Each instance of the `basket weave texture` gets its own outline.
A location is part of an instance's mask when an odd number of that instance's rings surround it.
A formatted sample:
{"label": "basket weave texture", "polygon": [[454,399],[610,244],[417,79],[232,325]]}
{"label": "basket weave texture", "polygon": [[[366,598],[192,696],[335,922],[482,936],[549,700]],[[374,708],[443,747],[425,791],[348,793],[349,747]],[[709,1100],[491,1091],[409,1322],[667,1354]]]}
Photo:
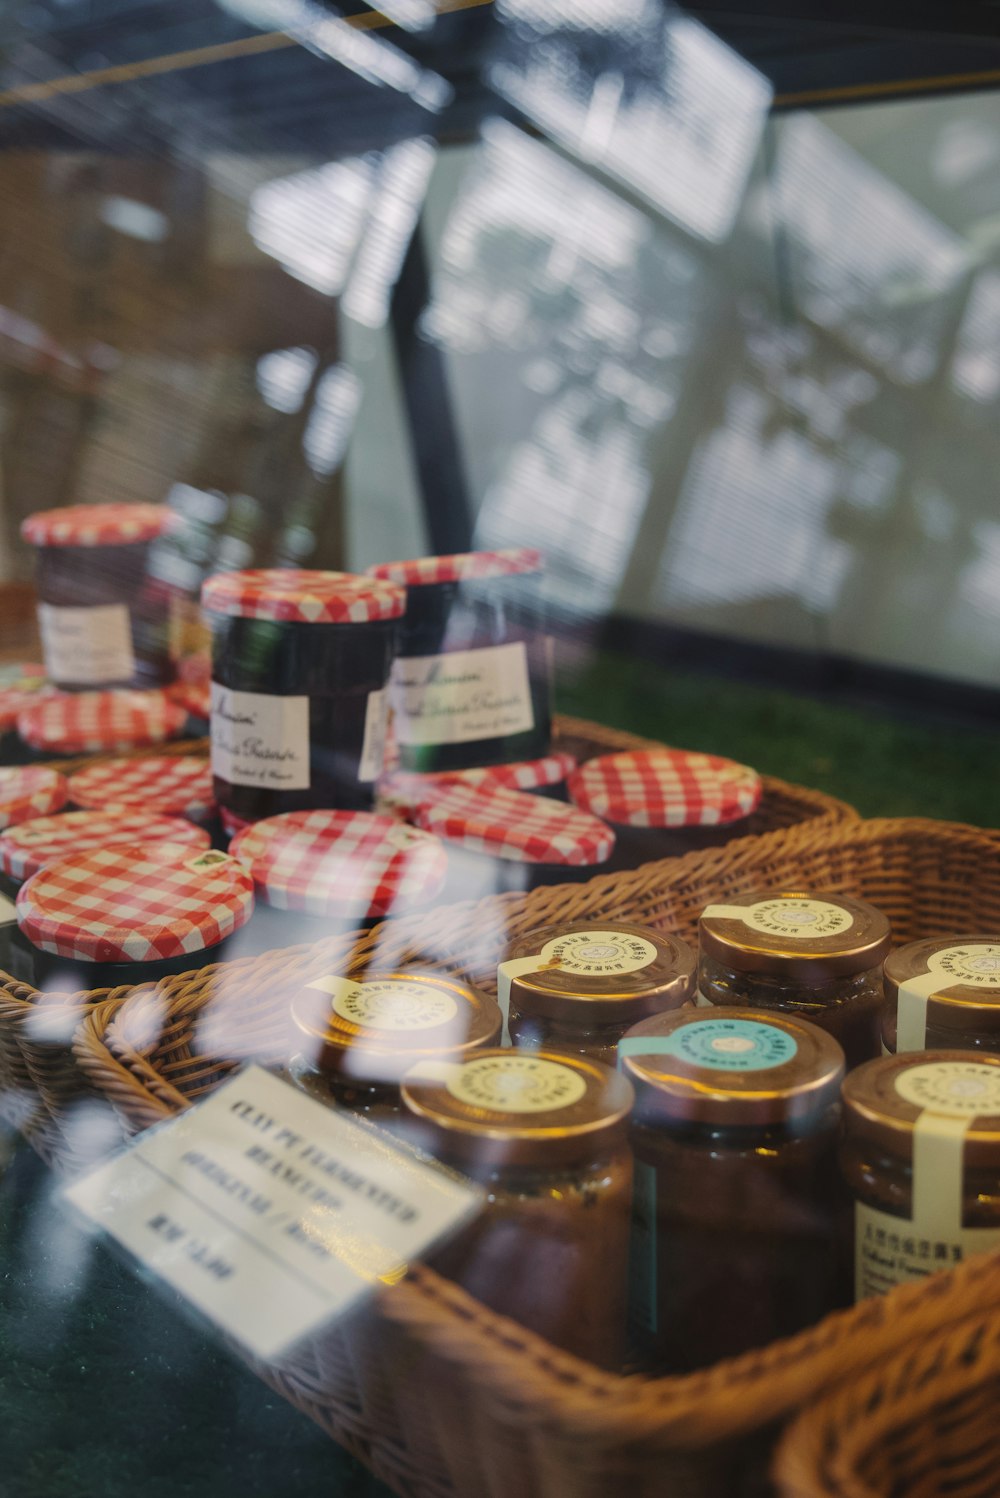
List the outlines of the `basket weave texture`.
{"label": "basket weave texture", "polygon": [[[798,1337],[690,1377],[657,1379],[610,1376],[557,1351],[420,1265],[360,1315],[297,1347],[291,1363],[257,1371],[397,1489],[420,1498],[604,1498],[624,1482],[632,1495],[713,1498],[753,1492],[776,1432],[805,1403],[895,1350],[1000,1300],[1000,1262],[990,1258],[835,1316]],[[971,828],[915,819],[803,826],[576,885],[543,888],[389,922],[356,940],[337,938],[196,974],[94,1006],[74,1042],[81,1067],[111,1102],[126,1132],[160,1121],[206,1094],[244,1060],[276,1061],[284,1056],[287,995],[300,984],[353,960],[381,965],[428,958],[495,990],[495,965],[507,941],[547,921],[615,917],[693,936],[700,911],[710,899],[733,900],[761,886],[828,889],[866,898],[887,912],[899,941],[963,930],[1000,928],[1000,852],[995,841]]]}

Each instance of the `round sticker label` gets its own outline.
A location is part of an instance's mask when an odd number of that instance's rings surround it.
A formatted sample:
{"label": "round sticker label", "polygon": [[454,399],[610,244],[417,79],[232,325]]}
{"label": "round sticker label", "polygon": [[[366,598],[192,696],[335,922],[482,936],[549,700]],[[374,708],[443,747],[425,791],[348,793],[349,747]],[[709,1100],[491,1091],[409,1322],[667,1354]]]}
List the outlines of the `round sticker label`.
{"label": "round sticker label", "polygon": [[339,1017],[360,1027],[395,1032],[431,1029],[450,1023],[458,1013],[458,1006],[454,997],[446,991],[420,983],[386,979],[361,982],[342,980],[331,990],[332,1008]]}
{"label": "round sticker label", "polygon": [[761,1022],[739,1019],[712,1018],[693,1022],[657,1042],[656,1053],[673,1055],[694,1065],[715,1069],[750,1071],[770,1069],[785,1064],[795,1056],[798,1046],[795,1038],[779,1027]]}
{"label": "round sticker label", "polygon": [[476,1107],[504,1113],[524,1114],[548,1112],[567,1107],[579,1101],[586,1094],[586,1083],[582,1075],[570,1067],[524,1054],[512,1054],[470,1061],[456,1071],[447,1083],[447,1091],[459,1101]]}
{"label": "round sticker label", "polygon": [[792,898],[762,901],[746,908],[741,917],[745,924],[753,930],[763,934],[775,935],[794,940],[811,940],[839,935],[849,930],[854,923],[854,917],[847,911],[832,903],[805,898]]}
{"label": "round sticker label", "polygon": [[929,1063],[915,1066],[902,1073],[895,1081],[895,1090],[901,1097],[923,1109],[955,1118],[972,1118],[983,1115],[1000,1115],[1000,1070],[981,1063],[956,1061]]}
{"label": "round sticker label", "polygon": [[928,959],[928,972],[945,974],[948,985],[961,985],[1000,990],[1000,944],[971,943],[945,949],[932,954]]}
{"label": "round sticker label", "polygon": [[561,971],[583,976],[601,976],[625,974],[643,969],[656,961],[657,949],[654,944],[637,935],[613,930],[570,932],[545,944],[540,955],[548,963],[557,963]]}

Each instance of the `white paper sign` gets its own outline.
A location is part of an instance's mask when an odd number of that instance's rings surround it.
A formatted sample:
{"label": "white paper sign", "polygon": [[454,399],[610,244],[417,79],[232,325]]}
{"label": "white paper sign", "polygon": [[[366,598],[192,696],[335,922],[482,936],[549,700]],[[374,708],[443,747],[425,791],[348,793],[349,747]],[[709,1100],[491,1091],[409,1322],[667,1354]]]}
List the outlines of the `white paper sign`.
{"label": "white paper sign", "polygon": [[396,1283],[410,1263],[472,1216],[483,1200],[479,1187],[425,1163],[380,1132],[356,1122],[345,1111],[328,1108],[254,1065],[219,1088],[204,1102],[144,1136],[134,1146],[70,1186],[65,1198],[187,1298],[196,1307],[258,1357],[269,1361],[380,1286]]}
{"label": "white paper sign", "polygon": [[211,688],[211,765],[213,774],[231,784],[282,790],[308,789],[310,785],[309,743],[309,700],[307,696],[285,696],[234,691],[212,681]]}
{"label": "white paper sign", "polygon": [[39,603],[37,610],[47,675],[54,681],[94,684],[129,681],[135,672],[129,611],[125,604],[90,607],[62,607]]}
{"label": "white paper sign", "polygon": [[397,742],[407,745],[459,743],[504,737],[534,728],[526,648],[522,641],[510,644],[432,656],[397,658],[393,665],[390,690]]}

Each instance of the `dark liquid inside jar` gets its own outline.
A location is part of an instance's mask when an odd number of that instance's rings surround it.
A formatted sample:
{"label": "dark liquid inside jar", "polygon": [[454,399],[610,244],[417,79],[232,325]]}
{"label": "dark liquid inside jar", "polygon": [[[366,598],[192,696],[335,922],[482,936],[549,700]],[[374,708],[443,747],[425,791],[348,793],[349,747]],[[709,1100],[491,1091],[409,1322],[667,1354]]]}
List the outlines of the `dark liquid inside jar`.
{"label": "dark liquid inside jar", "polygon": [[50,676],[58,687],[68,690],[84,690],[99,687],[129,687],[149,689],[171,682],[175,671],[171,651],[171,611],[169,593],[159,581],[147,575],[150,541],[122,544],[90,546],[42,546],[37,549],[37,589],[39,602],[55,608],[87,609],[121,605],[128,609],[134,670],[131,676],[113,678],[59,673],[50,658],[46,662]]}

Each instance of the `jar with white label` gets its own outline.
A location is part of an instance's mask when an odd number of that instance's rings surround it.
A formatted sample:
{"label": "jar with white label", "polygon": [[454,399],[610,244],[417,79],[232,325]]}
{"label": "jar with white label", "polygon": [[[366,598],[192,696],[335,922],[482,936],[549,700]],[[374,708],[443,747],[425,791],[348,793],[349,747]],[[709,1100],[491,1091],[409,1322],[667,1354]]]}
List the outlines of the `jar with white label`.
{"label": "jar with white label", "polygon": [[400,1079],[415,1063],[442,1057],[456,1063],[472,1053],[498,1043],[502,1021],[497,1004],[474,988],[443,973],[410,968],[397,971],[323,975],[303,987],[294,997],[291,1008],[292,1029],[290,1073],[298,1085],[322,1101],[353,1109],[382,1124],[396,1129],[401,1114]]}
{"label": "jar with white label", "polygon": [[845,1051],[848,1070],[880,1053],[879,1022],[882,1003],[882,965],[891,945],[889,919],[873,906],[845,895],[794,890],[763,891],[707,907],[699,920],[699,1001],[711,1005],[734,1005],[793,1014],[811,1021],[835,1036]]}
{"label": "jar with white label", "polygon": [[842,1172],[855,1201],[854,1241],[855,1295],[858,1301],[958,1264],[972,1254],[1000,1247],[1000,1057],[980,1051],[934,1050],[880,1058],[861,1067],[846,1079],[843,1089],[844,1125],[840,1156]]}
{"label": "jar with white label", "polygon": [[405,590],[393,584],[343,573],[282,569],[217,574],[205,582],[201,598],[212,627],[211,750],[216,799],[223,810],[248,823],[294,810],[317,808],[370,809],[382,761],[388,703],[386,689],[405,602]]}
{"label": "jar with white label", "polygon": [[523,1048],[558,1047],[615,1066],[618,1041],[629,1027],[653,1014],[679,1008],[695,995],[696,957],[692,948],[679,938],[638,925],[608,921],[569,923],[538,928],[512,944],[498,968],[498,994],[502,1010],[509,1010],[509,1032],[514,1045]]}
{"label": "jar with white label", "polygon": [[634,1095],[628,1081],[600,1063],[554,1050],[531,1053],[492,1049],[460,1065],[430,1064],[416,1067],[403,1079],[402,1098],[413,1124],[408,1136],[436,1157],[484,1185],[487,1203],[473,1223],[429,1260],[433,1268],[464,1286],[476,1299],[577,1356],[607,1368],[618,1368],[623,1357],[632,1166],[625,1126]]}
{"label": "jar with white label", "polygon": [[33,514],[22,524],[21,535],[37,548],[38,617],[47,676],[58,687],[72,691],[114,686],[152,688],[173,680],[171,593],[161,580],[150,576],[148,568],[150,545],[178,520],[168,507],[146,504],[109,503],[72,506]]}
{"label": "jar with white label", "polygon": [[537,551],[524,548],[421,558],[382,564],[369,569],[371,575],[405,587],[407,594],[405,621],[391,686],[394,736],[403,770],[440,771],[532,759],[548,754],[551,731],[551,643],[544,634],[542,608],[542,558]]}
{"label": "jar with white label", "polygon": [[884,968],[885,1003],[881,1020],[883,1049],[890,1054],[936,1049],[970,1049],[1000,1052],[1000,936],[979,935],[929,939],[911,943],[888,954]]}
{"label": "jar with white label", "polygon": [[686,1011],[658,1015],[632,1028],[619,1044],[619,1063],[637,1091],[631,1134],[636,1166],[631,1285],[631,1321],[639,1361],[658,1372],[685,1373],[809,1327],[848,1296],[836,1235],[838,1187],[836,1153],[843,1051],[830,1035],[797,1017],[734,1008],[721,1013]]}

